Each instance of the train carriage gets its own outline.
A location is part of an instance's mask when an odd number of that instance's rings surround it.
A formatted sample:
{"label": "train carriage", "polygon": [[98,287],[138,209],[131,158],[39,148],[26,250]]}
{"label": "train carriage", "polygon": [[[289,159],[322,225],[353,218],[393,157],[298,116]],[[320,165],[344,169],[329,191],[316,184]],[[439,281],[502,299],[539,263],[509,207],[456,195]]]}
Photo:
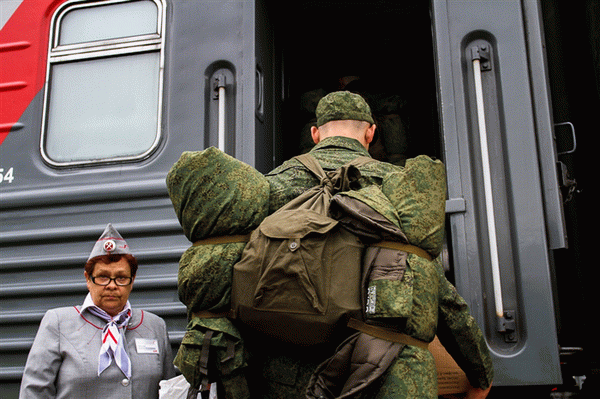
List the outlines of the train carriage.
{"label": "train carriage", "polygon": [[[81,303],[86,292],[82,269],[91,245],[109,221],[126,237],[141,266],[130,301],[165,318],[175,350],[186,328],[186,310],[176,297],[178,258],[191,244],[185,239],[166,191],[165,176],[182,152],[215,146],[264,173],[303,150],[303,134],[315,97],[341,87],[359,87],[380,102],[381,132],[374,156],[394,162],[423,153],[444,160],[447,172],[447,245],[442,258],[445,268],[482,327],[494,359],[496,392],[531,392],[540,397],[587,393],[597,387],[599,354],[590,316],[599,271],[592,262],[590,167],[594,118],[600,109],[599,1],[528,0],[334,1],[283,2],[272,0],[0,0],[0,380],[3,399],[17,397],[22,370],[39,323],[46,309]],[[395,151],[386,132],[402,141]]]}

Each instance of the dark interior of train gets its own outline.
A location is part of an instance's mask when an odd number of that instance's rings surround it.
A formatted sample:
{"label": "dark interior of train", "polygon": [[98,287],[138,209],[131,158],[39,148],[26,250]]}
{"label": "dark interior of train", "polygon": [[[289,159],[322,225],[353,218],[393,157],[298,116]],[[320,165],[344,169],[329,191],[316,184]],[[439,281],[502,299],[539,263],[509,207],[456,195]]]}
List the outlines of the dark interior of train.
{"label": "dark interior of train", "polygon": [[[565,375],[586,374],[583,387],[594,396],[600,391],[600,342],[597,338],[595,317],[591,316],[589,310],[591,305],[597,302],[597,289],[600,278],[600,269],[591,261],[594,257],[595,236],[591,234],[597,223],[597,208],[593,194],[597,179],[593,162],[597,157],[597,148],[592,141],[596,141],[598,133],[598,115],[600,111],[600,0],[588,0],[575,2],[566,0],[546,0],[541,2],[543,11],[549,79],[552,101],[560,174],[564,169],[566,184],[563,190],[565,219],[567,226],[569,248],[555,251],[555,276],[557,297],[559,342],[563,348],[562,361]],[[574,385],[573,380],[567,376],[565,384]]]}
{"label": "dark interior of train", "polygon": [[377,135],[370,149],[373,157],[401,165],[405,158],[424,153],[433,156],[439,156],[437,117],[430,20],[427,2],[393,2],[376,0],[359,2],[335,1],[308,1],[285,5],[285,10],[272,20],[276,24],[275,31],[283,33],[275,44],[282,49],[284,60],[284,82],[288,97],[283,110],[283,128],[285,158],[308,149],[313,145],[308,130],[318,100],[326,93],[341,89],[359,92],[368,100],[376,117]]}

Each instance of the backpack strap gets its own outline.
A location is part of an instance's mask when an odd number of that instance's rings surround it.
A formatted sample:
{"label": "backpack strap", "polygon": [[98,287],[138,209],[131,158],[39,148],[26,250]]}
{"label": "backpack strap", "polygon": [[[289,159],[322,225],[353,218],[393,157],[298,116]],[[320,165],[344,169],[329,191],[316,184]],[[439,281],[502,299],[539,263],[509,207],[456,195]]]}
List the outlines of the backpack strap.
{"label": "backpack strap", "polygon": [[249,241],[250,233],[246,235],[236,235],[216,236],[205,238],[197,241],[193,243],[193,246],[209,245],[213,245],[233,243],[245,243]]}
{"label": "backpack strap", "polygon": [[304,166],[316,176],[321,180],[326,175],[319,162],[309,153],[305,153],[294,157],[296,159]]}
{"label": "backpack strap", "polygon": [[348,327],[374,337],[388,341],[395,342],[402,344],[414,346],[427,350],[429,349],[429,344],[425,342],[407,335],[382,326],[371,325],[354,318],[350,318],[348,322]]}
{"label": "backpack strap", "polygon": [[433,257],[426,251],[416,246],[409,244],[399,242],[395,241],[387,241],[383,240],[385,241],[380,241],[369,245],[373,247],[378,247],[398,250],[407,252],[412,253],[416,255],[426,259],[433,262]]}
{"label": "backpack strap", "polygon": [[[309,153],[306,153],[293,157],[305,166],[309,170],[321,180],[326,174],[320,164],[313,155]],[[350,161],[341,167],[356,166],[354,167],[358,168],[376,160],[372,158],[365,156],[358,156],[358,157]]]}

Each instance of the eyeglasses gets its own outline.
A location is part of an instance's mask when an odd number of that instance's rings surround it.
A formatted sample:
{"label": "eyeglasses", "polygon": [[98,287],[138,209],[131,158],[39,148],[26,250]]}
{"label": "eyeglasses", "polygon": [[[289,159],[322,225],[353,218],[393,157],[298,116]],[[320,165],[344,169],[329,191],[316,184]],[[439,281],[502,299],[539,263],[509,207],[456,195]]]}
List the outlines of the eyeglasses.
{"label": "eyeglasses", "polygon": [[91,279],[94,284],[102,286],[108,286],[112,280],[113,281],[114,281],[117,286],[126,286],[131,284],[132,282],[132,277],[118,277],[112,278],[105,276],[99,276],[93,277],[92,275]]}

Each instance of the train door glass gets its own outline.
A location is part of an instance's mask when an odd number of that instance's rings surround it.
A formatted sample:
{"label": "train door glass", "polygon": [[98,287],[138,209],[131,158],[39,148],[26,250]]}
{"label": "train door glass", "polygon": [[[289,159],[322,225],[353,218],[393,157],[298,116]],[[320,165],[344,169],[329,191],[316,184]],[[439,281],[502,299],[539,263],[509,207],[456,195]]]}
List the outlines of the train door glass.
{"label": "train door glass", "polygon": [[48,60],[41,142],[42,155],[47,163],[56,166],[68,166],[143,159],[153,152],[160,140],[162,77],[164,26],[164,4],[159,0],[143,0],[130,2],[68,2],[56,11],[53,21]]}

